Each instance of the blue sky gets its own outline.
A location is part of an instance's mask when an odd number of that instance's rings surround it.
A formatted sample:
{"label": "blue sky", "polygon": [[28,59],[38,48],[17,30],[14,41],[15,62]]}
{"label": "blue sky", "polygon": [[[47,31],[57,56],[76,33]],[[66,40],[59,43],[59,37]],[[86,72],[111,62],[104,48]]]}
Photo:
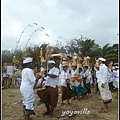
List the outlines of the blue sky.
{"label": "blue sky", "polygon": [[[1,27],[2,33],[1,31],[2,37],[1,35],[2,43],[2,49],[15,49],[17,43],[20,37],[20,41],[18,45],[18,48],[24,48],[26,45],[29,46],[34,44],[38,44],[40,45],[45,42],[50,44],[51,45],[56,45],[56,40],[59,40],[64,45],[73,38],[80,38],[81,35],[95,40],[95,43],[101,45],[99,46],[103,46],[108,43],[111,45],[115,43],[118,43],[118,35],[116,34],[119,34],[118,27],[119,26],[118,21],[118,1],[116,0],[2,0],[1,5],[1,23],[2,29]],[[28,26],[25,30],[24,29],[24,28],[31,23],[32,27]],[[41,31],[41,27],[45,27],[44,31],[43,28]],[[28,43],[27,45],[27,43],[28,39],[30,39]],[[33,24],[33,23],[37,23],[38,25]],[[35,32],[33,31],[38,30]],[[22,32],[24,30],[23,34]]]}

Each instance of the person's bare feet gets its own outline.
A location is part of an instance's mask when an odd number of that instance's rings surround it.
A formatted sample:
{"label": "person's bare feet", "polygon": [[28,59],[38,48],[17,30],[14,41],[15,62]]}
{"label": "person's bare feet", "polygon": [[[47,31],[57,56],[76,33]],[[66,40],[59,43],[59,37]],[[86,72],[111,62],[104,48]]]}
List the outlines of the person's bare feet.
{"label": "person's bare feet", "polygon": [[108,113],[108,110],[103,108],[102,108],[97,112],[102,113]]}
{"label": "person's bare feet", "polygon": [[99,100],[103,100],[100,96],[99,99]]}

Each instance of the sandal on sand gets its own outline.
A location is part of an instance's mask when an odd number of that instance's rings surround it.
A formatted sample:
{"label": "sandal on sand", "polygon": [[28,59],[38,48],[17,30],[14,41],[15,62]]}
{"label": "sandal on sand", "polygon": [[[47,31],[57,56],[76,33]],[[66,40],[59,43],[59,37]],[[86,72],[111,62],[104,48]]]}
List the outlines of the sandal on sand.
{"label": "sandal on sand", "polygon": [[100,113],[108,113],[108,111],[103,109],[102,107],[101,110],[97,111]]}

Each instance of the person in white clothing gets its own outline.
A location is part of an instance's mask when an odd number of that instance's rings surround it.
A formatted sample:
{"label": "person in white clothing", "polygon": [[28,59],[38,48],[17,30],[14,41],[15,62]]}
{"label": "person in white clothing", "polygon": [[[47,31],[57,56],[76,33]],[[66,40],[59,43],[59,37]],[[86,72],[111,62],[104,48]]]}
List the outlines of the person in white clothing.
{"label": "person in white clothing", "polygon": [[98,60],[100,61],[98,61],[99,65],[99,69],[98,73],[99,71],[98,83],[98,87],[100,91],[100,94],[104,104],[104,108],[101,108],[99,112],[98,110],[99,113],[104,113],[108,112],[108,103],[112,102],[112,97],[111,93],[109,89],[108,80],[108,69],[106,65],[105,66],[105,61],[107,61],[103,58],[99,58]]}
{"label": "person in white clothing", "polygon": [[6,90],[7,86],[7,81],[8,75],[6,73],[6,68],[4,67],[2,78],[3,78],[2,81],[3,88],[5,88]]}
{"label": "person in white clothing", "polygon": [[[32,69],[31,69],[33,65],[32,62],[33,62],[33,58],[29,57],[27,57],[24,61],[23,59],[23,63],[24,69],[22,71],[22,80],[20,88],[20,93],[21,91],[24,106],[24,110],[23,113],[24,111],[24,116],[25,120],[30,120],[30,115],[35,115],[34,108],[34,91],[33,89],[36,79],[34,75],[34,73]],[[40,77],[36,78],[39,79],[39,78]]]}
{"label": "person in white clothing", "polygon": [[72,63],[71,68],[71,81],[72,89],[74,93],[74,98],[73,99],[74,101],[76,96],[77,98],[80,102],[81,91],[79,85],[80,87],[80,82],[78,81],[79,75],[79,67],[80,65],[78,60],[76,63]]}
{"label": "person in white clothing", "polygon": [[98,93],[99,95],[98,81],[99,77],[99,65],[96,64],[96,66],[94,68],[96,75],[95,88],[95,94],[97,94]]}
{"label": "person in white clothing", "polygon": [[119,72],[118,66],[115,66],[113,72],[113,83],[114,89],[118,89],[118,88],[119,83],[118,85],[119,78],[119,74],[118,70]]}
{"label": "person in white clothing", "polygon": [[61,84],[62,98],[62,104],[64,104],[63,101],[66,100],[68,101],[68,105],[69,103],[69,98],[70,100],[73,96],[74,98],[74,93],[70,87],[70,76],[71,78],[70,71],[70,65],[67,61],[63,62],[62,63],[62,58],[61,56],[60,66],[59,64],[61,79]]}
{"label": "person in white clothing", "polygon": [[59,73],[59,69],[55,67],[55,62],[54,60],[50,60],[49,62],[48,60],[48,66],[50,69],[48,73],[47,74],[45,85],[46,88],[43,90],[39,90],[38,89],[37,94],[39,97],[41,102],[44,103],[47,109],[48,110],[44,113],[42,114],[45,115],[50,115],[52,118],[54,109],[57,105],[58,99],[58,89]]}
{"label": "person in white clothing", "polygon": [[83,78],[84,86],[87,90],[88,95],[91,94],[90,83],[90,77],[91,75],[88,68],[88,65],[84,65],[83,67],[84,71]]}

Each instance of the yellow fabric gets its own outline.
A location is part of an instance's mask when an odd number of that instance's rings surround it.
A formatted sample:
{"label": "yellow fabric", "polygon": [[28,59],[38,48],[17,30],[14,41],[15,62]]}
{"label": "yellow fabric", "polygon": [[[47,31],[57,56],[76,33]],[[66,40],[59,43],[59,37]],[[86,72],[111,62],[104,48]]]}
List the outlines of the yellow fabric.
{"label": "yellow fabric", "polygon": [[44,72],[41,71],[39,72],[37,72],[35,76],[36,76],[36,78]]}

